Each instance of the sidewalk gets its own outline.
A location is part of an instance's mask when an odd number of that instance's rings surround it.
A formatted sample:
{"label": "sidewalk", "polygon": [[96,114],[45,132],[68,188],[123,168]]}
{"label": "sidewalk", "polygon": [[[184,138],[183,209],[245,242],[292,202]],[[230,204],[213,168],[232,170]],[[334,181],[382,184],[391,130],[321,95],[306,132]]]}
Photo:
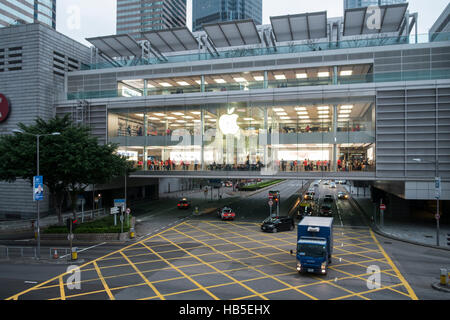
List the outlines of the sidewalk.
{"label": "sidewalk", "polygon": [[[24,231],[33,231],[32,226],[33,220],[36,227],[36,219],[29,220],[2,221],[0,221],[0,235],[9,233],[13,232]],[[40,225],[41,229],[58,223],[58,217],[55,215],[48,215],[50,216],[40,217]],[[62,214],[62,220],[64,221],[68,218],[73,216],[73,212],[67,212]],[[105,216],[106,215],[98,215],[99,210],[94,210],[94,219]],[[90,217],[92,213],[89,209],[89,211],[84,211],[85,218]],[[82,216],[82,212],[77,212],[77,217],[81,220]]]}
{"label": "sidewalk", "polygon": [[[435,221],[412,221],[406,218],[400,219],[392,219],[385,215],[384,225],[381,229],[378,213],[377,214],[377,221],[373,220],[374,214],[374,204],[370,198],[370,194],[366,190],[366,194],[365,198],[361,193],[357,196],[355,188],[352,188],[352,199],[365,214],[366,217],[373,226],[376,221],[375,227],[382,233],[393,238],[421,245],[436,246],[436,225]],[[447,246],[447,234],[450,234],[450,225],[440,225],[440,247],[446,249],[450,250],[450,246]],[[350,187],[345,185],[346,190],[350,193]]]}

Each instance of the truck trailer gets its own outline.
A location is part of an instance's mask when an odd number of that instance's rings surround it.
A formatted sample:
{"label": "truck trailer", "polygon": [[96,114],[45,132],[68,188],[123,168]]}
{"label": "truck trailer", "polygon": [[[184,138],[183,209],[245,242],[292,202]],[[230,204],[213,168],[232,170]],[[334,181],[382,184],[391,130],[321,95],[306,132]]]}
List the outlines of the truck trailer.
{"label": "truck trailer", "polygon": [[311,217],[309,216],[302,219],[298,226],[297,251],[296,250],[297,270],[300,273],[306,272],[323,274],[327,274],[328,266],[332,262],[333,240],[333,218],[317,217]]}

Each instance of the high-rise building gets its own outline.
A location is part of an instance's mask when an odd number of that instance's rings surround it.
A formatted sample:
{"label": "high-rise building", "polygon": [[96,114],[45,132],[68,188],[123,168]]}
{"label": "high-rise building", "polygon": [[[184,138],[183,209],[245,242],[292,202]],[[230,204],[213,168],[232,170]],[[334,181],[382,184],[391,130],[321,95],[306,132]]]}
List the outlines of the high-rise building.
{"label": "high-rise building", "polygon": [[203,24],[218,22],[247,19],[253,19],[256,25],[262,24],[262,0],[193,0],[193,12],[192,16],[193,26],[193,31],[197,31],[201,29]]}
{"label": "high-rise building", "polygon": [[186,0],[138,0],[134,1],[126,0],[117,0],[117,34],[129,34],[138,40],[142,32],[158,30],[170,28],[182,27],[186,25]]}
{"label": "high-rise building", "polygon": [[56,29],[56,0],[27,0],[23,1],[11,0],[0,0],[0,27],[4,27],[12,25],[39,22],[43,23],[55,29]]}
{"label": "high-rise building", "polygon": [[349,9],[365,7],[377,5],[391,5],[396,4],[405,3],[408,1],[406,0],[344,0],[344,10]]}

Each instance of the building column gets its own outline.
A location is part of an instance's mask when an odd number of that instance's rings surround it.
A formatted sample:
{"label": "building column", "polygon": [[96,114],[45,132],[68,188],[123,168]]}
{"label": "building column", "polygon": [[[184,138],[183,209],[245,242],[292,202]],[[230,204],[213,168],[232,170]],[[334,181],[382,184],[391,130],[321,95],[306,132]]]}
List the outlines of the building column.
{"label": "building column", "polygon": [[266,71],[264,71],[264,81],[263,88],[266,89],[268,88],[268,72]]}
{"label": "building column", "polygon": [[337,171],[337,159],[338,161],[337,152],[337,128],[338,122],[337,124],[338,112],[338,107],[335,103],[335,105],[333,105],[333,120],[332,124],[333,136],[333,143],[332,162],[332,171]]}
{"label": "building column", "polygon": [[144,82],[144,94],[142,95],[146,96],[149,94],[147,93],[148,87],[148,80],[145,79]]}
{"label": "building column", "polygon": [[335,66],[333,68],[333,85],[337,85],[338,83],[338,68],[339,67]]}
{"label": "building column", "polygon": [[201,75],[201,92],[205,92],[205,76],[203,75]]}
{"label": "building column", "polygon": [[[204,140],[204,109],[202,106],[201,111],[201,119],[200,124],[201,142],[201,170],[204,171],[205,171],[206,165],[205,167],[204,156],[204,145],[205,147]],[[204,77],[202,75],[202,81],[204,81]]]}

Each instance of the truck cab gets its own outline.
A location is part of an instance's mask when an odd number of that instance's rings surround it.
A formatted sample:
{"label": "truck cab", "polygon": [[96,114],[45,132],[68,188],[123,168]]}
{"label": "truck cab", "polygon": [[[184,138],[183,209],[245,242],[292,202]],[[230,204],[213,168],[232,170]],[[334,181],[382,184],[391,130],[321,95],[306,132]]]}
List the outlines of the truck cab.
{"label": "truck cab", "polygon": [[306,272],[311,273],[327,274],[329,264],[331,263],[333,244],[333,230],[332,226],[333,222],[333,218],[313,217],[306,217],[298,224],[298,232],[296,256],[297,264],[297,271],[300,273]]}

